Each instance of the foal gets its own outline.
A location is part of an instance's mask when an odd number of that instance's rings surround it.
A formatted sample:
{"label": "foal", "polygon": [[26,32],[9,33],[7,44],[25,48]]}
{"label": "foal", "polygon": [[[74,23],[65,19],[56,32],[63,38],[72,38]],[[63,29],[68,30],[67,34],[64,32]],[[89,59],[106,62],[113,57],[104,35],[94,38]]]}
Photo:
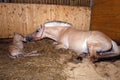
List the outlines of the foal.
{"label": "foal", "polygon": [[17,33],[14,33],[13,41],[12,45],[9,46],[9,57],[12,58],[18,58],[30,56],[37,56],[40,54],[37,54],[37,51],[33,51],[29,53],[25,53],[23,50],[24,47],[23,42],[23,41],[26,42],[26,38],[25,38],[21,35]]}

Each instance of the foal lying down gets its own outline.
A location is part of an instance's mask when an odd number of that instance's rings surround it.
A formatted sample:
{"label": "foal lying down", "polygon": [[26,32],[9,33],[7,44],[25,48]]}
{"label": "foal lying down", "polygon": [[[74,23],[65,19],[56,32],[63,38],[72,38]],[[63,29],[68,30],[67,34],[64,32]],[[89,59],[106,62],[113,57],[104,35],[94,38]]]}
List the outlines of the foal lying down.
{"label": "foal lying down", "polygon": [[29,53],[25,53],[23,50],[24,47],[23,42],[23,41],[26,42],[26,37],[25,39],[22,35],[15,33],[13,38],[13,42],[12,45],[9,46],[9,57],[12,58],[18,58],[30,56],[37,56],[40,55],[36,52],[38,51],[33,51]]}
{"label": "foal lying down", "polygon": [[81,56],[83,54],[87,55],[90,59],[90,60],[95,61],[99,59],[100,58],[112,57],[120,55],[120,52],[118,47],[116,43],[107,36],[101,32],[97,31],[90,31],[78,30],[74,28],[75,27],[68,25],[70,26],[59,25],[61,26],[57,25],[51,25],[53,26],[45,25],[49,23],[47,23],[44,24],[39,27],[38,28],[35,32],[30,35],[26,38],[33,40],[39,40],[44,38],[47,37],[52,39],[59,43],[56,47],[58,49],[62,48],[67,49],[68,49],[72,50],[76,52],[78,56]]}

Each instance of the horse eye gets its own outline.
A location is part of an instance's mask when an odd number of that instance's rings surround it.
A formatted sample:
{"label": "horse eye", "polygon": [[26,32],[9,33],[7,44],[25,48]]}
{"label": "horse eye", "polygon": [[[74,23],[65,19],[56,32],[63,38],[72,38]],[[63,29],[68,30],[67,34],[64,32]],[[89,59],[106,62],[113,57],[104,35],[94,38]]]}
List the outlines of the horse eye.
{"label": "horse eye", "polygon": [[36,33],[40,32],[38,31],[40,30],[36,30]]}

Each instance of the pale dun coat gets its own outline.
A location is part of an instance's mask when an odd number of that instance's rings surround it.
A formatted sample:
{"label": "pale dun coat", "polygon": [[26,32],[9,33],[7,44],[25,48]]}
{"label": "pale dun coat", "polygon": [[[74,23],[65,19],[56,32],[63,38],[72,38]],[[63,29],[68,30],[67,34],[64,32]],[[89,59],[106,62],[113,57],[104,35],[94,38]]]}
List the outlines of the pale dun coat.
{"label": "pale dun coat", "polygon": [[40,55],[36,52],[38,51],[34,51],[27,53],[24,52],[23,49],[24,48],[23,41],[26,42],[26,38],[25,38],[21,35],[17,33],[14,33],[13,41],[11,45],[10,44],[8,51],[9,49],[9,54],[8,54],[10,58],[18,58],[30,56],[37,56]]}
{"label": "pale dun coat", "polygon": [[[55,22],[48,22],[44,24],[39,27],[38,28],[35,32],[28,36],[33,40],[37,40],[47,37],[52,39],[56,41],[57,43],[58,41],[58,45],[55,47],[58,49],[62,48],[66,49],[70,49],[76,52],[78,56],[81,56],[81,54],[87,54],[93,62],[94,61],[100,58],[102,58],[111,57],[120,55],[119,49],[116,43],[107,36],[101,32],[97,31],[89,31],[79,30],[75,29],[72,25],[63,22],[57,22],[53,21]],[[66,26],[62,25],[60,24],[66,24],[64,25]],[[54,23],[58,23],[59,24],[54,24]],[[66,25],[67,24],[67,27]]]}

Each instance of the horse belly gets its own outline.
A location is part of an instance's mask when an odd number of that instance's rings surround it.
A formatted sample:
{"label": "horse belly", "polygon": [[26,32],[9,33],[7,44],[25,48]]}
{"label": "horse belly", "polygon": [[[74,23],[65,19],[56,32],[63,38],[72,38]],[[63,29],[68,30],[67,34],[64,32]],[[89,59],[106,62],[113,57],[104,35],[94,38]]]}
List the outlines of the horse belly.
{"label": "horse belly", "polygon": [[82,42],[74,42],[70,44],[69,48],[73,50],[74,51],[79,55],[79,54],[88,53],[88,50],[86,42],[80,43]]}

